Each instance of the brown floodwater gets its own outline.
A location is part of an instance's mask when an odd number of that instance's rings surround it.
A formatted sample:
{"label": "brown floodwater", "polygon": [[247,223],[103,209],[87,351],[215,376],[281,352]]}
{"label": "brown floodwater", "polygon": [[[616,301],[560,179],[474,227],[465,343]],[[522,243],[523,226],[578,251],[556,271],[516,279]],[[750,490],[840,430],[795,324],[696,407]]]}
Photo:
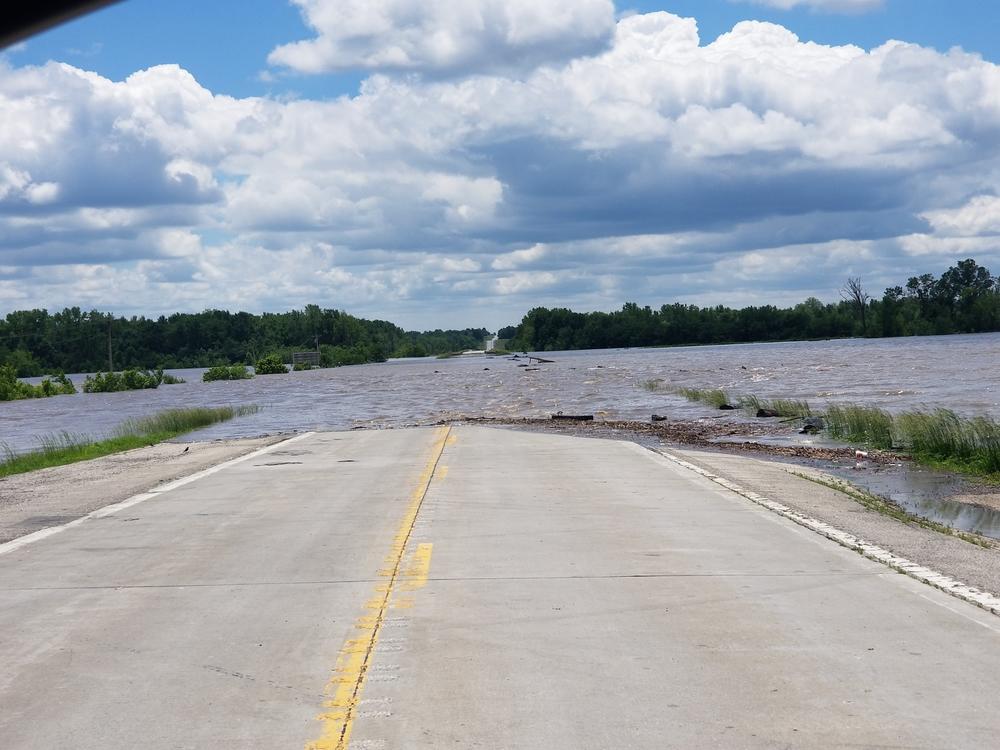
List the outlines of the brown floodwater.
{"label": "brown floodwater", "polygon": [[[122,421],[177,407],[259,404],[260,412],[191,433],[181,440],[235,438],[293,431],[391,427],[426,424],[465,417],[547,417],[553,413],[593,414],[599,419],[648,421],[654,412],[674,420],[705,419],[721,413],[666,392],[651,392],[641,385],[657,378],[663,385],[726,389],[730,394],[805,399],[820,410],[830,402],[872,404],[892,410],[947,407],[967,416],[987,414],[1000,418],[1000,333],[955,336],[753,344],[696,347],[625,349],[543,353],[554,362],[523,367],[524,361],[501,357],[396,360],[384,363],[258,377],[250,380],[202,383],[202,369],[171,371],[189,382],[151,390],[104,394],[88,394],[0,403],[0,443],[17,452],[36,448],[41,437],[61,432],[97,437],[109,434]],[[1000,536],[1000,514],[947,501],[953,487],[945,477],[907,473],[886,474],[883,492],[913,512],[963,528]],[[823,444],[823,438],[790,437],[774,439]],[[743,420],[739,413],[726,412],[726,419]],[[72,378],[80,387],[84,376],[75,374]]]}
{"label": "brown floodwater", "polygon": [[[423,424],[464,416],[543,417],[556,412],[594,414],[608,419],[647,420],[653,412],[675,419],[695,419],[710,414],[708,408],[665,392],[651,392],[642,387],[644,380],[661,379],[668,385],[726,389],[733,394],[806,399],[820,407],[829,402],[869,403],[890,409],[947,407],[966,415],[987,414],[1000,416],[1000,334],[779,343],[649,349],[619,349],[544,353],[553,363],[520,368],[521,362],[502,357],[396,360],[384,363],[258,377],[247,381],[201,382],[202,369],[173,371],[189,382],[153,390],[68,396],[0,403],[0,442],[19,452],[36,446],[39,437],[62,431],[93,436],[105,435],[126,418],[143,416],[174,407],[259,404],[260,413],[217,425],[186,436],[189,440],[256,436],[267,433]],[[71,376],[79,387],[84,376]]]}

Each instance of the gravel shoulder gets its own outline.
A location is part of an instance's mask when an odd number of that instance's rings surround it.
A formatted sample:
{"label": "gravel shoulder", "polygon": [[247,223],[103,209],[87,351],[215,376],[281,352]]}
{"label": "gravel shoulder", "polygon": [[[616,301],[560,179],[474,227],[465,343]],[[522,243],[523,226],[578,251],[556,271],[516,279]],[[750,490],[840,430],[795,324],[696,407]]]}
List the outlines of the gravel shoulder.
{"label": "gravel shoulder", "polygon": [[65,523],[104,506],[119,502],[163,483],[183,477],[282,440],[288,436],[275,435],[260,438],[187,443],[181,444],[169,442],[86,461],[0,478],[0,544],[46,527]]}
{"label": "gravel shoulder", "polygon": [[1000,595],[1000,550],[995,543],[985,547],[913,524],[904,523],[865,507],[844,493],[803,478],[796,474],[837,481],[834,477],[816,469],[747,456],[684,448],[671,444],[665,450],[736,484],[833,526],[933,570],[995,595]]}

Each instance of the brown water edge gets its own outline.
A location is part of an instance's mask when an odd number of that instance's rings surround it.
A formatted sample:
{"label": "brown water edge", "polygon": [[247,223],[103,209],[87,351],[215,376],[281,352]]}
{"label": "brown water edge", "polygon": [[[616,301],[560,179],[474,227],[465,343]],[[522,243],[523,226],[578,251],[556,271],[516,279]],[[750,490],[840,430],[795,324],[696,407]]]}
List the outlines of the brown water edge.
{"label": "brown water edge", "polygon": [[1000,540],[1000,487],[958,474],[928,469],[913,462],[907,455],[889,451],[869,451],[866,459],[859,463],[852,446],[820,446],[782,443],[796,437],[796,431],[787,425],[771,422],[755,424],[719,419],[650,423],[638,421],[616,420],[571,423],[540,418],[466,417],[458,421],[470,424],[486,424],[538,431],[550,431],[576,436],[630,440],[649,447],[655,447],[665,442],[725,453],[750,454],[792,464],[817,468],[886,500],[908,513],[957,529]]}

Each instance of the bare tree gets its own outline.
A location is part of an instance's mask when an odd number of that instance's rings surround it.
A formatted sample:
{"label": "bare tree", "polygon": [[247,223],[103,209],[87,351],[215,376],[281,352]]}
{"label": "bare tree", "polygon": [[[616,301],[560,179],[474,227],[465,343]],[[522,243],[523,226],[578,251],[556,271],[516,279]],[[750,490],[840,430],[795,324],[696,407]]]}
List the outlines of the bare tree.
{"label": "bare tree", "polygon": [[867,333],[866,318],[867,307],[872,297],[863,289],[862,281],[860,277],[849,277],[844,288],[841,291],[842,298],[847,301],[855,305],[859,310],[861,321],[863,334]]}

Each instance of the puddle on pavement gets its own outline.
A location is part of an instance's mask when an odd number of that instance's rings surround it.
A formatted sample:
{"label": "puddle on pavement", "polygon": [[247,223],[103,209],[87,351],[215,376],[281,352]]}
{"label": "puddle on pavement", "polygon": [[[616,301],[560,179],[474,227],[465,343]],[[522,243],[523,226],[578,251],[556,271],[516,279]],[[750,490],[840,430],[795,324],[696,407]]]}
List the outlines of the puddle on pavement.
{"label": "puddle on pavement", "polygon": [[859,486],[875,494],[889,499],[909,513],[964,531],[973,532],[1000,540],[1000,510],[949,499],[961,494],[975,494],[981,488],[976,483],[958,476],[907,464],[881,465],[868,464],[857,470],[854,466],[825,463],[822,468],[830,474]]}
{"label": "puddle on pavement", "polygon": [[[958,530],[973,532],[1000,540],[1000,510],[951,499],[959,495],[971,497],[984,492],[983,486],[957,475],[935,471],[907,463],[885,465],[864,462],[857,469],[854,462],[839,463],[826,461],[777,457],[773,459],[814,466],[879,496],[887,498],[911,514],[937,522]],[[710,440],[724,450],[726,445],[753,442],[766,445],[820,448],[844,448],[846,444],[818,435],[792,433],[760,436],[726,436]]]}

